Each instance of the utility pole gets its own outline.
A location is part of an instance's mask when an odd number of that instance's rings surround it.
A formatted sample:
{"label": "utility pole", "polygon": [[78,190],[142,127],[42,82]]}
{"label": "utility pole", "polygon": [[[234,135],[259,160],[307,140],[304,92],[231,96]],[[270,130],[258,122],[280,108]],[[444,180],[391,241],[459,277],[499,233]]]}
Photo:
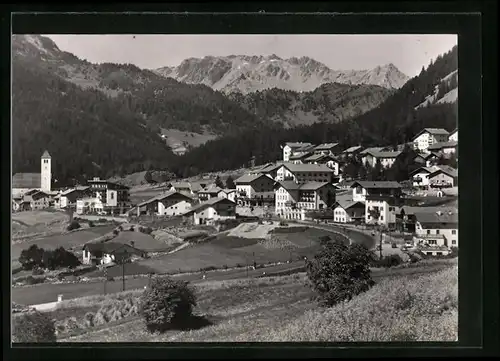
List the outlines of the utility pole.
{"label": "utility pole", "polygon": [[379,225],[380,240],[379,247],[379,251],[380,259],[382,259],[382,230],[380,226]]}
{"label": "utility pole", "polygon": [[246,276],[248,279],[248,271],[249,273],[248,266],[248,257],[246,254],[245,258],[246,262]]}
{"label": "utility pole", "polygon": [[125,267],[124,269],[125,264],[126,252],[125,249],[122,258],[122,290],[125,291]]}
{"label": "utility pole", "polygon": [[106,295],[107,278],[107,269],[103,264],[102,268],[103,266],[104,280],[104,295]]}

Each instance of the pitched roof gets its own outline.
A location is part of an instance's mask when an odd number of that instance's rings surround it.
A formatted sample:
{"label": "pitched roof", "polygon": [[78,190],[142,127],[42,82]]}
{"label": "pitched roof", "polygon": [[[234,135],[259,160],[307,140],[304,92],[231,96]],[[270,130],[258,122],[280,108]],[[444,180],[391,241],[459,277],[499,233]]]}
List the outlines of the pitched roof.
{"label": "pitched roof", "polygon": [[334,171],[325,165],[321,164],[299,164],[288,163],[282,165],[287,168],[290,172],[294,173],[295,172],[332,172]]}
{"label": "pitched roof", "polygon": [[41,186],[41,173],[15,173],[12,179],[12,188],[40,188]]}
{"label": "pitched roof", "polygon": [[275,186],[280,186],[286,189],[287,190],[297,190],[301,187],[300,186],[299,184],[294,182],[295,181],[280,181],[275,183]]}
{"label": "pitched roof", "polygon": [[440,165],[438,169],[433,172],[428,176],[429,178],[440,173],[444,173],[450,176],[455,178],[458,177],[458,170],[454,168],[447,165]]}
{"label": "pitched roof", "polygon": [[402,209],[406,215],[413,215],[417,213],[419,214],[424,213],[436,213],[434,212],[440,211],[444,213],[458,213],[458,209],[457,207],[449,206],[435,206],[421,207],[403,206]]}
{"label": "pitched roof", "polygon": [[47,150],[45,150],[44,153],[43,153],[41,158],[44,159],[50,159],[51,157]]}
{"label": "pitched roof", "polygon": [[348,148],[341,153],[352,153],[362,149],[362,146],[353,146],[349,148]]}
{"label": "pitched roof", "polygon": [[280,168],[283,164],[281,163],[277,163],[279,164],[270,164],[260,169],[260,172],[264,173],[268,173]]}
{"label": "pitched roof", "polygon": [[105,242],[101,243],[88,243],[83,246],[83,249],[87,249],[90,253],[100,251],[109,254],[118,251],[126,251],[130,253],[137,254],[142,254],[145,252],[128,244],[114,242]]}
{"label": "pitched roof", "polygon": [[244,175],[239,178],[235,180],[235,184],[248,184],[254,182],[254,181],[263,177],[268,177],[264,174],[260,173],[261,174],[248,174]]}
{"label": "pitched roof", "polygon": [[367,152],[378,151],[383,151],[381,150],[388,148],[386,147],[369,147],[371,148],[367,148],[359,153],[362,155],[369,153]]}
{"label": "pitched roof", "polygon": [[187,188],[191,189],[191,184],[188,182],[172,182],[172,187],[177,188]]}
{"label": "pitched roof", "polygon": [[68,189],[62,192],[61,193],[62,196],[69,194],[76,191],[84,191],[90,188],[89,186],[76,186],[78,187]]}
{"label": "pitched roof", "polygon": [[441,169],[437,166],[433,166],[429,167],[421,167],[417,169],[410,173],[410,175],[412,175],[424,172],[429,173],[429,174],[439,169]]}
{"label": "pitched roof", "polygon": [[309,156],[310,152],[299,152],[294,154],[289,157],[290,160],[299,160],[304,158],[308,156]]}
{"label": "pitched roof", "polygon": [[448,135],[449,133],[449,132],[442,128],[425,128],[423,129],[413,137],[413,140],[420,136],[422,134],[426,132],[427,132],[434,135]]}
{"label": "pitched roof", "polygon": [[337,143],[322,143],[314,148],[314,150],[329,150],[337,146],[339,144]]}
{"label": "pitched roof", "polygon": [[326,154],[314,154],[304,159],[304,161],[310,162],[326,160],[327,159],[332,160],[338,163],[340,162],[334,157],[330,155]]}
{"label": "pitched roof", "polygon": [[455,141],[449,141],[447,142],[439,142],[428,146],[428,150],[439,150],[445,148],[452,148],[457,146],[459,142]]}
{"label": "pitched roof", "polygon": [[351,200],[339,199],[336,203],[345,210],[357,205],[365,207],[364,206],[366,205],[362,202],[356,201]]}
{"label": "pitched roof", "polygon": [[302,147],[306,145],[312,145],[311,143],[295,142],[288,142],[284,144],[289,147],[292,148],[297,148]]}
{"label": "pitched roof", "polygon": [[414,212],[415,216],[418,222],[422,224],[422,226],[438,226],[436,225],[444,226],[448,225],[449,226],[458,226],[458,212],[450,214],[447,212],[442,212],[440,215],[436,212]]}
{"label": "pitched roof", "polygon": [[385,188],[392,189],[401,188],[401,186],[398,182],[394,181],[355,181],[351,186],[351,188],[355,188],[357,184],[363,188],[373,189],[374,188]]}
{"label": "pitched roof", "polygon": [[202,202],[188,210],[184,213],[184,215],[188,214],[192,212],[201,210],[222,202],[228,202],[235,205],[236,203],[232,201],[227,198],[219,197],[213,197],[208,200],[203,202]]}
{"label": "pitched roof", "polygon": [[147,200],[137,204],[137,207],[143,207],[143,206],[151,203],[157,201],[162,201],[176,194],[177,194],[189,199],[193,199],[191,197],[185,194],[178,191],[168,191],[170,192],[160,194]]}
{"label": "pitched roof", "polygon": [[364,154],[369,154],[376,158],[395,158],[399,156],[402,152],[400,151],[370,151]]}
{"label": "pitched roof", "polygon": [[338,189],[338,187],[337,187],[332,184],[328,182],[318,182],[314,181],[301,184],[296,183],[293,181],[280,181],[275,183],[278,185],[286,189],[287,190],[316,190],[328,185],[331,185],[333,188]]}

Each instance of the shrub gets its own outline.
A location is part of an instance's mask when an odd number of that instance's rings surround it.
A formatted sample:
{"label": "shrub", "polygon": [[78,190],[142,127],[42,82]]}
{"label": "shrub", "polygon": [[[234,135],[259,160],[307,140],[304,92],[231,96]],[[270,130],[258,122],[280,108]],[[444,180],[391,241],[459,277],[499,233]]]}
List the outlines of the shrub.
{"label": "shrub", "polygon": [[189,288],[187,282],[173,280],[169,278],[160,278],[152,280],[151,286],[145,290],[141,297],[140,305],[140,313],[144,320],[148,331],[153,332],[158,331],[162,332],[172,327],[181,326],[191,317],[193,307],[196,306],[196,299],[193,290]]}
{"label": "shrub", "polygon": [[115,229],[114,228],[113,233],[114,235],[118,235],[119,234],[119,230]]}
{"label": "shrub", "polygon": [[45,277],[34,277],[30,275],[30,276],[27,277],[25,282],[26,282],[27,285],[33,285],[37,284],[44,283],[45,279]]}
{"label": "shrub", "polygon": [[107,281],[114,281],[114,277],[111,276],[107,276]]}
{"label": "shrub", "polygon": [[144,227],[140,226],[139,226],[138,230],[140,231],[138,232],[144,233]]}
{"label": "shrub", "polygon": [[19,260],[24,270],[31,270],[35,267],[42,267],[43,263],[44,249],[40,248],[36,245],[32,245],[27,249],[23,250],[20,255]]}
{"label": "shrub", "polygon": [[455,258],[453,257],[458,257],[458,248],[456,247],[451,247],[450,250],[451,251],[449,255],[451,256],[449,257]]}
{"label": "shrub", "polygon": [[263,225],[264,224],[262,220],[259,219],[258,223],[259,225]]}
{"label": "shrub", "polygon": [[95,226],[93,221],[89,221],[88,223],[89,227],[94,227]]}
{"label": "shrub", "polygon": [[154,230],[150,227],[146,227],[142,228],[144,229],[143,233],[147,234],[151,234],[153,231]]}
{"label": "shrub", "polygon": [[108,221],[106,218],[99,218],[98,221],[102,223],[104,223]]}
{"label": "shrub", "polygon": [[323,245],[319,253],[311,260],[306,260],[306,271],[313,288],[318,292],[320,303],[325,306],[331,306],[345,300],[349,300],[354,296],[366,291],[372,287],[374,283],[371,277],[369,266],[372,257],[371,253],[365,246],[358,244],[346,245],[342,243],[332,242]]}
{"label": "shrub", "polygon": [[44,270],[38,266],[33,268],[32,273],[34,275],[42,275],[44,274]]}
{"label": "shrub", "polygon": [[78,229],[81,227],[79,223],[75,220],[74,220],[67,226],[67,230],[69,231],[73,230]]}
{"label": "shrub", "polygon": [[119,225],[118,228],[119,231],[123,231],[123,226],[121,225]]}
{"label": "shrub", "polygon": [[135,229],[132,225],[129,229],[129,231],[134,232],[135,230]]}
{"label": "shrub", "polygon": [[280,221],[279,225],[282,226],[289,226],[287,225],[289,224],[284,221]]}
{"label": "shrub", "polygon": [[31,342],[56,342],[55,328],[54,321],[42,313],[37,311],[21,315],[13,319],[13,341],[26,343]]}

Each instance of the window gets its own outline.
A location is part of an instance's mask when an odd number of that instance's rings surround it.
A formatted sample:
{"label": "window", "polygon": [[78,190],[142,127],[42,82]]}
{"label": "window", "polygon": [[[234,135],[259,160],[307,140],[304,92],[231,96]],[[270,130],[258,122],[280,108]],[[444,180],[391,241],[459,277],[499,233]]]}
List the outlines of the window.
{"label": "window", "polygon": [[456,245],[456,240],[452,240],[452,244],[455,245]]}
{"label": "window", "polygon": [[381,214],[380,219],[382,222],[383,220],[383,216]]}
{"label": "window", "polygon": [[456,230],[452,230],[452,235],[455,235],[456,234]]}
{"label": "window", "polygon": [[436,234],[439,235],[440,233],[440,231],[438,230],[436,230]]}
{"label": "window", "polygon": [[441,256],[442,254],[442,252],[436,252],[436,255]]}
{"label": "window", "polygon": [[427,234],[430,235],[431,233],[431,231],[429,230],[427,230]]}
{"label": "window", "polygon": [[111,197],[109,198],[114,199],[114,194],[115,193],[111,192]]}

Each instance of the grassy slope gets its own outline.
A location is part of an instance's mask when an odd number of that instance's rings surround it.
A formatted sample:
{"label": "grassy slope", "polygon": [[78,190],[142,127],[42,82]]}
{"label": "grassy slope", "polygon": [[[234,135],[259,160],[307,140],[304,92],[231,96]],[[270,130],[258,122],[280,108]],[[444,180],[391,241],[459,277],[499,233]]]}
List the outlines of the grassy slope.
{"label": "grassy slope", "polygon": [[[164,334],[147,334],[141,319],[133,318],[76,337],[60,340],[74,342],[128,342],[165,342],[290,341],[408,341],[412,340],[453,341],[457,339],[458,325],[458,286],[457,267],[453,266],[439,272],[418,276],[407,275],[382,279],[369,291],[356,297],[352,301],[327,309],[320,308],[310,299],[313,294],[305,284],[305,274],[264,279],[207,282],[196,286],[199,301],[195,312],[211,321],[212,325],[200,329],[187,331],[170,331]],[[87,308],[91,304],[83,302]]]}

